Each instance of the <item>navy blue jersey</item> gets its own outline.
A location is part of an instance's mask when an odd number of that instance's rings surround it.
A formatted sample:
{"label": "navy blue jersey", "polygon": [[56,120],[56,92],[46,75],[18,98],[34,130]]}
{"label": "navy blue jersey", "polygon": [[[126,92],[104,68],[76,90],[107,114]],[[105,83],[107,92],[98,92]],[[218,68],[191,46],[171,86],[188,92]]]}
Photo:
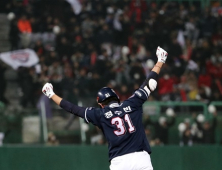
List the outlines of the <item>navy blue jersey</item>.
{"label": "navy blue jersey", "polygon": [[131,97],[120,104],[116,103],[112,103],[107,106],[103,108],[86,108],[85,113],[85,120],[88,124],[90,122],[95,125],[99,127],[103,132],[108,142],[109,146],[109,161],[115,157],[134,152],[144,150],[151,154],[151,149],[145,134],[144,128],[142,122],[142,112],[143,114],[142,105],[147,99],[150,92],[148,89],[142,89],[138,89]]}

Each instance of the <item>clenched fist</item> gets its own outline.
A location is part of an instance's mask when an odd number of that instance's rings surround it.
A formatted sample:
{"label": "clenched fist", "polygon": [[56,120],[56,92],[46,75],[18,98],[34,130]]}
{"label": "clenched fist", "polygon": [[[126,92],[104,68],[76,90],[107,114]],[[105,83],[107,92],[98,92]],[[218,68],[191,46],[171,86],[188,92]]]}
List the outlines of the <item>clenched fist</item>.
{"label": "clenched fist", "polygon": [[165,63],[167,58],[168,53],[163,49],[162,48],[158,46],[156,53],[158,59],[158,63],[159,62]]}
{"label": "clenched fist", "polygon": [[53,91],[53,87],[51,83],[47,83],[43,86],[42,91],[48,98],[51,98],[55,93]]}

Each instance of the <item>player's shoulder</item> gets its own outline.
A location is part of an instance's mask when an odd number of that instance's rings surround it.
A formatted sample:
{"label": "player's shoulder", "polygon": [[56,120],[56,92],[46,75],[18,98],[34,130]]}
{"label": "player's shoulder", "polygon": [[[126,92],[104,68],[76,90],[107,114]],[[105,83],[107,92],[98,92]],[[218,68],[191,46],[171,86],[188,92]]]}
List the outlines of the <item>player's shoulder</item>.
{"label": "player's shoulder", "polygon": [[99,127],[100,128],[101,128],[101,124],[100,123],[102,115],[101,113],[102,113],[100,108],[88,107],[87,107],[85,111],[85,120],[88,124],[90,122],[95,125]]}
{"label": "player's shoulder", "polygon": [[134,92],[129,98],[122,102],[121,108],[122,107],[123,108],[129,105],[133,105],[133,103],[137,102],[138,98],[138,96],[137,92]]}
{"label": "player's shoulder", "polygon": [[101,110],[101,108],[91,107],[87,107],[86,110],[89,111],[95,111],[100,112]]}
{"label": "player's shoulder", "polygon": [[129,113],[135,110],[136,109],[137,109],[134,103],[135,102],[137,102],[135,100],[131,100],[131,98],[128,99],[124,101],[123,101],[121,106],[122,110],[126,113]]}
{"label": "player's shoulder", "polygon": [[140,89],[139,89],[135,91],[129,98],[124,101],[123,102],[122,106],[125,111],[124,107],[125,108],[127,107],[131,106],[129,107],[137,109],[141,107],[142,107],[142,105],[147,99],[147,97],[144,92]]}
{"label": "player's shoulder", "polygon": [[132,95],[133,96],[131,96],[125,101],[128,102],[134,102],[142,100],[146,101],[147,100],[149,95],[144,89],[140,88],[136,90]]}
{"label": "player's shoulder", "polygon": [[94,114],[98,116],[101,116],[102,114],[102,109],[101,108],[91,107],[87,107],[86,110],[87,114]]}

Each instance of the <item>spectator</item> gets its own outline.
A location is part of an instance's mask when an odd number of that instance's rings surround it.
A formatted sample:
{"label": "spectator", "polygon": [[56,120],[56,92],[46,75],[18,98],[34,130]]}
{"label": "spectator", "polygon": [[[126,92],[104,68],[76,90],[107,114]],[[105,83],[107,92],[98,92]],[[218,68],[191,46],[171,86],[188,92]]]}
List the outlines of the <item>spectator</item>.
{"label": "spectator", "polygon": [[19,48],[20,37],[19,36],[20,32],[17,26],[17,22],[16,19],[15,19],[11,21],[10,26],[9,35],[9,39],[11,46],[11,51],[16,50]]}
{"label": "spectator", "polygon": [[31,33],[32,31],[31,25],[30,22],[24,14],[19,20],[18,23],[18,27],[20,32],[23,33]]}
{"label": "spectator", "polygon": [[99,33],[97,37],[97,41],[99,45],[100,45],[104,43],[113,43],[113,32],[110,30],[108,25],[106,24],[105,23],[102,27],[102,29]]}
{"label": "spectator", "polygon": [[[34,95],[33,90],[35,88],[34,83],[33,74],[33,70],[28,68],[24,68],[20,67],[19,70],[18,77],[19,75],[19,81],[20,87],[22,91],[23,97],[22,95],[21,101],[21,105],[24,107],[28,107],[28,106],[35,107],[35,98],[32,96]],[[30,103],[30,106],[29,105]]]}
{"label": "spectator", "polygon": [[117,62],[120,63],[114,67],[117,67],[115,68],[116,74],[116,78],[115,78],[118,85],[119,85],[123,82],[126,82],[128,84],[130,83],[129,70],[130,68],[129,67],[123,59],[121,59]]}
{"label": "spectator", "polygon": [[144,127],[145,129],[146,136],[148,140],[148,141],[152,143],[153,137],[153,135],[150,127],[148,126],[149,127]]}
{"label": "spectator", "polygon": [[192,129],[189,118],[186,118],[184,121],[185,129],[182,133],[182,135],[180,145],[184,146],[185,145],[192,146],[194,141],[192,140],[194,140],[194,136],[192,132]]}
{"label": "spectator", "polygon": [[81,93],[81,95],[85,96],[89,95],[89,93],[88,89],[90,89],[89,86],[88,80],[89,81],[86,75],[86,69],[82,68],[79,73],[80,73],[76,80],[77,82],[77,86],[79,90]]}
{"label": "spectator", "polygon": [[215,142],[215,129],[217,125],[217,117],[216,119],[217,114],[215,111],[213,114],[213,118],[212,123],[211,125],[209,121],[206,121],[202,124],[195,119],[195,121],[197,124],[198,129],[202,131],[203,133],[203,137],[201,142],[204,144],[214,144]]}
{"label": "spectator", "polygon": [[56,75],[56,79],[53,80],[56,81],[60,81],[62,78],[63,71],[61,66],[58,60],[56,62],[55,60],[52,64],[52,65],[49,66],[48,71],[48,75],[52,80],[52,77]]}
{"label": "spectator", "polygon": [[6,66],[0,61],[0,82],[1,80],[0,87],[0,101],[7,105],[8,103],[9,105],[9,102],[5,97],[6,84],[5,75],[4,75],[6,70]]}
{"label": "spectator", "polygon": [[[163,70],[159,76],[158,89],[148,100],[155,102],[157,99],[161,101],[197,101],[206,102],[222,100],[222,37],[221,16],[212,12],[211,7],[204,9],[198,4],[175,3],[169,2],[162,3],[150,2],[142,0],[110,0],[108,1],[88,1],[82,3],[82,9],[79,15],[74,14],[71,7],[67,2],[56,1],[52,6],[49,1],[25,1],[25,3],[18,1],[8,1],[6,11],[15,13],[15,18],[10,22],[9,38],[11,46],[11,50],[15,50],[28,47],[34,49],[39,57],[41,68],[41,74],[35,73],[34,68],[27,69],[21,67],[18,71],[18,81],[22,91],[21,104],[25,107],[34,107],[41,91],[38,84],[48,81],[53,82],[55,90],[60,94],[74,103],[78,103],[77,98],[87,94],[89,101],[96,101],[92,98],[101,86],[109,86],[116,89],[120,94],[121,99],[127,98],[135,90],[139,88],[145,76],[150,71],[146,63],[149,58],[149,61],[156,60],[155,50],[158,45],[163,46],[169,53],[168,61],[164,66]],[[181,135],[181,139],[186,146],[195,143],[214,143],[214,130],[216,116],[211,124],[207,123],[197,125],[190,123]],[[162,145],[168,143],[168,132],[174,118],[169,121],[161,117],[160,122],[149,120],[155,128],[155,134],[151,132],[152,128],[146,129],[146,134],[152,141],[153,145]],[[4,75],[5,67],[0,64],[0,100],[7,104],[8,102],[4,95],[6,84]],[[146,106],[145,110],[148,114],[156,115],[158,110],[156,106]],[[187,106],[174,108],[188,113],[191,109]],[[53,26],[57,26],[57,33],[53,32]],[[96,144],[103,143],[101,137]],[[199,108],[191,107],[197,111]]]}
{"label": "spectator", "polygon": [[74,50],[77,51],[81,52],[82,54],[84,52],[86,47],[85,46],[83,40],[82,42],[82,37],[78,35],[78,36],[75,37],[75,43],[72,45]]}
{"label": "spectator", "polygon": [[64,57],[67,57],[71,55],[73,51],[71,46],[68,41],[64,36],[61,40],[61,42],[57,45],[56,49],[60,58],[61,61]]}
{"label": "spectator", "polygon": [[165,75],[164,73],[164,76],[160,78],[158,84],[159,84],[159,88],[158,90],[159,94],[165,96],[163,95],[168,95],[173,91],[173,87],[174,81],[172,77],[170,77],[170,75],[166,73]]}
{"label": "spectator", "polygon": [[166,118],[161,116],[157,122],[153,121],[148,117],[147,118],[144,123],[145,127],[146,125],[150,125],[154,126],[155,130],[155,139],[158,139],[161,143],[166,144],[168,144],[168,135],[169,135],[168,131],[170,127],[174,125],[175,121],[175,117],[172,117],[168,122]]}
{"label": "spectator", "polygon": [[48,133],[48,138],[47,145],[51,146],[55,146],[59,145],[59,141],[57,140],[55,135],[51,132]]}
{"label": "spectator", "polygon": [[27,48],[30,45],[31,37],[32,30],[30,21],[27,19],[26,15],[22,15],[22,16],[18,21],[18,28],[21,33],[20,35],[21,39],[21,44],[23,48]]}
{"label": "spectator", "polygon": [[131,95],[129,92],[127,85],[124,85],[124,84],[120,86],[120,90],[118,91],[117,92],[118,95],[120,99],[120,101],[123,101],[129,98]]}
{"label": "spectator", "polygon": [[[147,3],[142,0],[128,0],[124,1],[112,1],[108,2],[104,1],[99,2],[91,1],[82,4],[82,9],[79,15],[76,15],[70,11],[71,7],[68,3],[62,3],[58,2],[51,6],[48,1],[29,1],[26,6],[21,2],[8,2],[7,10],[14,12],[16,17],[11,21],[9,37],[11,45],[11,50],[29,47],[34,49],[39,57],[42,71],[39,77],[35,75],[39,83],[46,80],[53,81],[57,81],[57,88],[66,96],[66,87],[61,86],[60,81],[68,78],[70,84],[74,84],[77,91],[82,90],[82,85],[78,85],[81,78],[93,88],[86,93],[90,96],[98,90],[99,84],[105,86],[107,82],[115,81],[116,85],[120,87],[124,84],[133,88],[127,88],[127,95],[137,88],[149,70],[145,65],[147,59],[151,60],[155,58],[155,54],[156,46],[161,45],[169,52],[169,62],[164,65],[164,71],[160,74],[159,79],[158,94],[153,94],[156,100],[159,96],[162,101],[194,101],[198,100],[207,102],[211,100],[221,100],[222,96],[221,91],[222,84],[221,57],[222,34],[220,22],[220,16],[212,15],[210,8],[204,10],[200,6],[196,4],[188,6],[183,3],[179,4],[169,2],[156,4],[155,2]],[[32,90],[38,95],[38,86],[34,86]],[[55,25],[58,30],[56,34],[52,31]],[[122,49],[127,49],[124,55],[121,52]],[[59,62],[58,66],[54,71],[55,65]],[[32,44],[30,44],[30,37],[32,37]]]}
{"label": "spectator", "polygon": [[140,63],[136,61],[137,62],[132,62],[131,67],[129,73],[131,81],[134,83],[142,84],[143,80],[144,80],[145,74],[143,69]]}
{"label": "spectator", "polygon": [[40,56],[44,54],[45,53],[45,49],[41,41],[39,40],[37,40],[35,44],[34,49],[38,56],[39,55]]}

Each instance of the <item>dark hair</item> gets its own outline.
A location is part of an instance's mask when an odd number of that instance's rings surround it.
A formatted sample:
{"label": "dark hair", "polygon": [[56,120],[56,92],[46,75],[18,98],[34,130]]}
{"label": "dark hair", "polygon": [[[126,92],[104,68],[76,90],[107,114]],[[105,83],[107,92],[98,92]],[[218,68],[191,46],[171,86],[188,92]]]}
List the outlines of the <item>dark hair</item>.
{"label": "dark hair", "polygon": [[118,98],[116,97],[111,97],[107,99],[104,101],[100,103],[103,105],[107,105],[111,102],[113,101],[117,101],[119,103],[120,102]]}

